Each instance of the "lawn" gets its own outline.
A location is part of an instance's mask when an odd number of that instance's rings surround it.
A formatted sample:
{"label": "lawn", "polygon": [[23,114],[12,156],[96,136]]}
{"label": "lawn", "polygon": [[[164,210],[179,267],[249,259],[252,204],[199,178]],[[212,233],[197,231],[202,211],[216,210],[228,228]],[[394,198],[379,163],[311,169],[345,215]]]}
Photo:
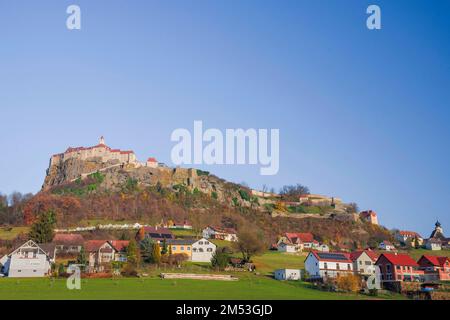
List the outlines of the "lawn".
{"label": "lawn", "polygon": [[256,270],[262,274],[270,275],[274,270],[283,268],[294,269],[304,269],[304,261],[306,257],[307,253],[303,253],[302,255],[296,254],[283,253],[276,251],[268,251],[262,255],[253,257],[252,259],[256,267]]}
{"label": "lawn", "polygon": [[439,250],[435,251],[424,249],[413,249],[409,251],[404,252],[408,254],[416,261],[423,255],[442,256],[450,257],[450,250]]}
{"label": "lawn", "polygon": [[11,240],[15,238],[20,234],[23,233],[25,234],[29,232],[29,227],[0,227],[0,239],[3,240]]}
{"label": "lawn", "polygon": [[0,300],[15,299],[56,299],[60,300],[73,299],[153,299],[162,300],[166,299],[185,300],[208,299],[231,299],[235,300],[244,299],[295,299],[330,299],[334,300],[349,299],[368,299],[369,297],[361,295],[325,292],[310,288],[309,284],[301,282],[283,282],[264,277],[250,276],[241,276],[240,280],[231,282],[223,281],[181,280],[165,280],[153,277],[149,278],[92,279],[82,279],[81,290],[68,290],[64,279],[33,278],[24,279],[4,278],[0,280]]}

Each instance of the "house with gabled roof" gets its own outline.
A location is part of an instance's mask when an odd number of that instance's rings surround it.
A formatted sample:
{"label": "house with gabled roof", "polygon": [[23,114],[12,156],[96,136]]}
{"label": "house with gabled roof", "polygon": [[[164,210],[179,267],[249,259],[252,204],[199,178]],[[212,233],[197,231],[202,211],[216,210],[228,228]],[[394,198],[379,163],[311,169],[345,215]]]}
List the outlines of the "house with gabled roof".
{"label": "house with gabled roof", "polygon": [[422,281],[424,278],[424,271],[419,269],[419,264],[407,254],[393,253],[382,253],[377,260],[375,264],[380,268],[381,278],[381,282],[408,281]]}
{"label": "house with gabled roof", "polygon": [[395,246],[389,241],[385,240],[381,242],[378,247],[379,249],[387,251],[394,251],[396,250]]}
{"label": "house with gabled roof", "polygon": [[140,232],[144,232],[144,238],[148,238],[158,243],[162,242],[162,241],[171,239],[175,239],[175,237],[172,232],[169,228],[155,226],[155,227],[150,226],[146,226],[141,228],[137,235],[138,236]]}
{"label": "house with gabled roof", "polygon": [[350,253],[350,258],[353,262],[353,268],[356,273],[361,275],[367,277],[375,273],[375,263],[378,259],[378,255],[376,252],[369,249],[364,250],[356,251]]}
{"label": "house with gabled roof", "polygon": [[307,256],[305,260],[305,269],[308,273],[310,278],[315,279],[330,279],[339,277],[344,275],[353,274],[353,262],[350,258],[350,254],[341,252],[323,252],[311,251]]}
{"label": "house with gabled roof", "polygon": [[43,277],[51,274],[52,259],[41,247],[32,240],[29,240],[10,253],[4,256],[0,260],[1,268],[1,272],[9,277]]}
{"label": "house with gabled roof", "polygon": [[215,239],[236,242],[238,241],[237,233],[235,229],[231,228],[226,228],[214,226],[209,226],[204,229],[203,228],[202,234],[203,238],[210,239]]}
{"label": "house with gabled roof", "polygon": [[54,235],[52,242],[56,247],[57,253],[71,253],[75,254],[79,253],[84,243],[84,239],[82,235],[74,233],[58,233]]}
{"label": "house with gabled roof", "polygon": [[417,240],[419,245],[422,245],[423,243],[423,239],[421,235],[416,232],[412,231],[400,230],[395,235],[396,240],[400,242],[401,243],[405,244],[409,242],[415,241],[416,238]]}
{"label": "house with gabled roof", "polygon": [[450,258],[448,257],[428,255],[422,255],[422,257],[418,260],[419,268],[425,272],[425,277],[427,281],[450,281]]}

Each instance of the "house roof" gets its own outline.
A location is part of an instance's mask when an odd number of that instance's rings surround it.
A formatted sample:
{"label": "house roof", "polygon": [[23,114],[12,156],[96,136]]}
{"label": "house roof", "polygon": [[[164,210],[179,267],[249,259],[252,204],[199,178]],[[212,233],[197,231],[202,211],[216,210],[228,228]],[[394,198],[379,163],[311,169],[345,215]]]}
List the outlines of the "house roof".
{"label": "house roof", "polygon": [[350,258],[353,262],[354,261],[360,257],[363,253],[366,253],[374,263],[378,259],[379,255],[375,252],[371,250],[361,250],[359,251],[355,251],[351,253],[350,254]]}
{"label": "house roof", "polygon": [[450,258],[441,256],[423,255],[419,260],[419,262],[423,258],[429,261],[432,265],[442,267],[446,266],[445,265],[446,261],[450,261]]}
{"label": "house roof", "polygon": [[82,235],[78,234],[70,234],[56,233],[54,237],[52,241],[52,242],[56,244],[69,245],[81,245],[84,243],[84,239]]}
{"label": "house roof", "polygon": [[386,253],[382,253],[377,261],[383,256],[392,264],[394,265],[411,266],[418,266],[417,262],[412,259],[409,255],[405,254],[396,254]]}
{"label": "house roof", "polygon": [[398,232],[401,236],[411,237],[415,237],[422,238],[419,233],[412,231],[408,231],[402,230]]}
{"label": "house roof", "polygon": [[285,236],[293,243],[298,242],[299,239],[302,242],[314,242],[313,234],[311,233],[286,233]]}
{"label": "house roof", "polygon": [[395,246],[389,241],[385,240],[381,242],[386,246],[389,246],[387,245],[391,246]]}
{"label": "house roof", "polygon": [[98,251],[102,245],[103,245],[109,241],[105,240],[89,240],[84,242],[84,247],[87,252],[91,252]]}
{"label": "house roof", "polygon": [[151,157],[147,159],[147,162],[157,162],[156,158],[152,157]]}
{"label": "house roof", "polygon": [[110,240],[112,241],[108,241],[112,246],[115,250],[119,252],[124,251],[129,244],[129,241],[127,240]]}
{"label": "house roof", "polygon": [[332,262],[352,263],[352,261],[350,258],[350,254],[341,252],[323,252],[311,251],[311,255],[312,253],[319,261]]}
{"label": "house roof", "polygon": [[167,244],[172,245],[191,245],[197,241],[198,240],[192,239],[170,239],[166,241]]}

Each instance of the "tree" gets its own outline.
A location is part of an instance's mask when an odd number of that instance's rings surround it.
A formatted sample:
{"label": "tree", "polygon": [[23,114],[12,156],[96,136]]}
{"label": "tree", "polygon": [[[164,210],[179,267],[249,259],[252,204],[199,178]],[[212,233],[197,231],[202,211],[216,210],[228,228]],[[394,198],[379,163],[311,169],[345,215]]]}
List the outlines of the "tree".
{"label": "tree", "polygon": [[160,255],[164,255],[168,253],[168,249],[166,239],[163,239],[162,248],[160,253],[162,254]]}
{"label": "tree", "polygon": [[58,271],[58,276],[62,276],[66,273],[64,264],[60,263],[62,264],[59,264]]}
{"label": "tree", "polygon": [[229,256],[227,252],[221,248],[219,249],[217,249],[213,255],[211,261],[212,266],[217,269],[220,270],[224,270],[228,264],[229,258]]}
{"label": "tree", "polygon": [[87,260],[86,253],[84,247],[82,247],[77,257],[77,264],[82,265],[82,270],[84,270],[85,266],[86,266],[88,261]]}
{"label": "tree", "polygon": [[45,212],[40,214],[38,218],[32,225],[29,234],[29,238],[38,243],[43,243],[52,242],[54,235],[54,229],[56,222],[56,218],[55,213],[51,210]]}
{"label": "tree", "polygon": [[238,235],[238,240],[235,244],[236,248],[242,253],[243,259],[246,262],[250,262],[251,257],[258,254],[262,253],[266,247],[263,240],[263,235],[259,232],[253,227],[246,227],[239,231],[237,237]]}
{"label": "tree", "polygon": [[297,200],[298,196],[310,193],[309,188],[300,184],[295,184],[297,185],[287,185],[283,186],[280,190],[280,195],[281,195],[283,199],[295,201]]}
{"label": "tree", "polygon": [[140,259],[139,252],[136,241],[132,240],[130,240],[129,244],[126,250],[127,256],[127,263],[132,266],[135,267],[137,267],[139,263]]}
{"label": "tree", "polygon": [[156,264],[159,264],[161,260],[161,253],[160,248],[158,243],[154,242],[152,248],[152,262]]}

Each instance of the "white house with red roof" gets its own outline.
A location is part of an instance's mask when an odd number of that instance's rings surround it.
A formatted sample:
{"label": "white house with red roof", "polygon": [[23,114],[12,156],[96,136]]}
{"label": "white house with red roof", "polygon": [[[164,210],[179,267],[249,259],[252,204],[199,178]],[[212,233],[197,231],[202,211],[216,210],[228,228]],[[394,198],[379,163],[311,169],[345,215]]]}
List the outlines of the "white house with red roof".
{"label": "white house with red roof", "polygon": [[396,240],[400,242],[405,244],[412,241],[418,240],[418,244],[421,245],[423,244],[423,239],[420,234],[416,233],[418,232],[403,230],[399,230],[395,235]]}
{"label": "white house with red roof", "polygon": [[380,268],[381,278],[381,282],[406,281],[420,281],[424,279],[424,271],[419,269],[419,264],[407,254],[391,253],[382,253],[377,260],[375,264]]}
{"label": "white house with red roof", "polygon": [[295,244],[300,244],[305,248],[311,249],[320,245],[318,241],[314,239],[314,237],[312,233],[285,233],[285,236],[281,239],[286,240],[290,243]]}
{"label": "white house with red roof", "polygon": [[369,276],[375,273],[375,263],[379,256],[376,252],[371,250],[367,249],[365,250],[355,251],[350,254],[350,258],[353,262],[353,268],[355,273],[359,274],[363,276]]}
{"label": "white house with red roof", "polygon": [[419,268],[425,272],[425,277],[427,281],[450,281],[450,258],[448,257],[427,255],[424,255],[418,260]]}
{"label": "white house with red roof", "polygon": [[52,242],[56,247],[57,253],[65,253],[74,254],[79,253],[84,243],[84,239],[81,234],[71,233],[58,233],[54,235]]}
{"label": "white house with red roof", "polygon": [[237,233],[235,229],[231,228],[224,228],[213,226],[209,226],[202,230],[202,232],[203,238],[208,239],[215,239],[236,242],[238,241]]}
{"label": "white house with red roof", "polygon": [[305,269],[308,273],[310,278],[322,279],[333,278],[344,275],[353,274],[353,262],[350,258],[350,254],[346,253],[338,252],[323,252],[311,251],[308,255],[305,260]]}

